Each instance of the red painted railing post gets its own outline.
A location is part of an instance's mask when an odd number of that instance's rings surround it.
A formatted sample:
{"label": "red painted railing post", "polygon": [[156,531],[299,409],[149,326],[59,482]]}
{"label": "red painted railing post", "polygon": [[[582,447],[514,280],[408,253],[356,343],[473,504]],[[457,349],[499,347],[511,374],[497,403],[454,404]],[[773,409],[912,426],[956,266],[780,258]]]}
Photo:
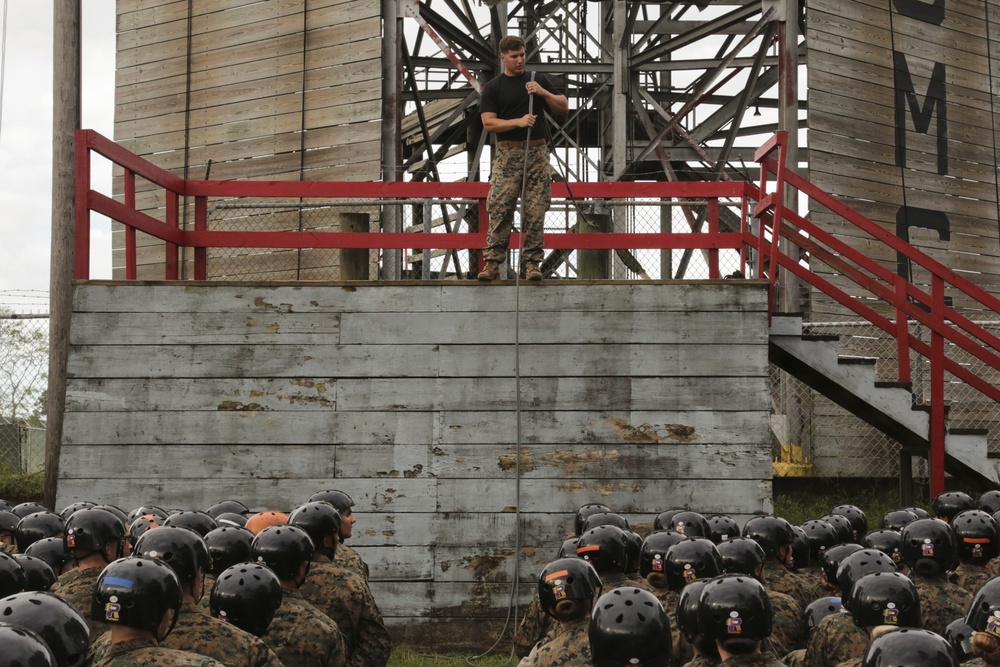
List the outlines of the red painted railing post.
{"label": "red painted railing post", "polygon": [[[942,334],[932,330],[931,336],[930,375],[931,392],[930,431],[929,435],[930,445],[929,463],[930,473],[930,493],[933,498],[944,491],[945,459],[945,435],[946,431],[945,416],[944,371],[945,360],[944,355],[944,339]],[[935,274],[932,278],[932,319],[943,325],[944,295],[944,282],[941,276]]]}
{"label": "red painted railing post", "polygon": [[[709,233],[716,239],[719,232],[719,202],[717,198],[712,198],[708,200],[707,220]],[[708,259],[709,279],[719,279],[721,276],[719,264],[719,252],[718,248],[709,248],[708,253]]]}
{"label": "red painted railing post", "polygon": [[[178,245],[165,240],[165,280],[178,280],[179,276]],[[166,222],[170,227],[179,229],[180,225],[179,218],[179,193],[168,190],[166,193]]]}
{"label": "red painted railing post", "polygon": [[89,279],[90,259],[90,211],[89,200],[91,175],[90,154],[90,130],[77,130],[75,134],[75,190],[74,194],[75,234],[74,267],[74,279],[83,280]]}
{"label": "red painted railing post", "polygon": [[[207,280],[207,248],[202,246],[194,247],[194,280]],[[195,199],[195,220],[194,227],[196,231],[207,231],[208,227],[207,225],[208,209],[206,196],[197,196]]]}
{"label": "red painted railing post", "polygon": [[900,308],[899,304],[907,300],[906,288],[907,282],[903,276],[895,273],[895,290],[897,301],[895,310],[896,320],[897,364],[898,368],[897,379],[899,383],[911,383],[909,334],[909,325],[906,313]]}
{"label": "red painted railing post", "polygon": [[[135,280],[137,276],[137,239],[135,227],[125,224],[125,250],[126,280]],[[134,210],[136,205],[136,184],[134,171],[126,168],[124,172],[124,203],[127,208]]]}
{"label": "red painted railing post", "polygon": [[[483,197],[478,200],[478,225],[477,229],[479,233],[483,234],[485,238],[489,228],[489,216],[486,197]],[[484,267],[485,263],[482,250],[475,253],[478,259],[476,271],[478,273]],[[486,245],[484,240],[483,247]]]}

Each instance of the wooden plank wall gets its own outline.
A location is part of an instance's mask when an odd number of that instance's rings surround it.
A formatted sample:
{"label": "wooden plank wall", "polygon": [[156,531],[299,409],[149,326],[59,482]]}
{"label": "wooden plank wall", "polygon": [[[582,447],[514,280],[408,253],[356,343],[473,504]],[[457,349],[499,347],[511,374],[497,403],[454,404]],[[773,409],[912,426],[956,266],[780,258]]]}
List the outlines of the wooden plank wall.
{"label": "wooden plank wall", "polygon": [[[1000,294],[1000,211],[998,207],[997,168],[1000,158],[1000,0],[941,0],[932,3],[879,0],[807,0],[807,20],[810,180],[900,237],[907,234],[912,244],[993,294]],[[821,428],[813,445],[817,462],[839,474],[881,467],[884,453],[862,434],[827,433]],[[896,255],[870,243],[845,222],[822,209],[810,211],[810,218],[894,271],[898,269]],[[1000,413],[994,403],[983,414],[983,405],[952,395],[951,424],[966,427],[991,427],[1000,421]],[[819,292],[811,293],[811,314],[814,321],[850,321],[856,318]],[[950,295],[975,320],[999,320],[999,315],[973,308],[959,295]],[[849,467],[835,463],[844,451],[868,452],[869,464],[856,456]],[[822,266],[813,267],[830,281],[852,291],[841,277]],[[989,435],[991,451],[1000,451],[1000,432]],[[919,284],[927,284],[929,278],[918,271],[912,277]],[[844,439],[861,439],[849,446]]]}
{"label": "wooden plank wall", "polygon": [[[128,149],[177,174],[193,178],[295,180],[375,180],[380,179],[381,21],[379,0],[198,0],[118,0],[115,140]],[[336,253],[326,252],[319,261],[292,251],[260,268],[260,254],[232,253],[233,261],[256,270],[256,279],[334,279],[340,276]],[[315,227],[308,217],[293,211],[257,213],[257,219],[246,219],[246,229],[279,230]],[[140,234],[139,277],[163,278],[163,244]],[[137,202],[141,209],[163,219],[164,193],[140,181]],[[115,276],[124,277],[123,230],[116,224],[113,241]],[[188,224],[193,224],[193,202],[181,212]],[[123,182],[117,173],[113,190],[120,196]]]}
{"label": "wooden plank wall", "polygon": [[[150,501],[168,507],[202,508],[232,496],[256,508],[290,510],[317,490],[334,487],[348,491],[357,502],[356,545],[372,567],[375,595],[398,636],[414,641],[492,643],[490,633],[452,627],[480,618],[503,624],[511,579],[518,496],[521,510],[521,600],[531,597],[533,578],[571,532],[574,510],[586,502],[605,502],[645,530],[659,511],[680,506],[732,514],[742,523],[752,513],[771,509],[766,287],[758,281],[616,284],[577,281],[521,287],[519,345],[515,347],[515,287],[471,283],[365,284],[89,283],[76,285],[65,433],[57,504],[95,498],[130,508]],[[517,478],[517,395],[521,410],[520,487]],[[441,634],[417,627],[432,617]],[[514,371],[520,359],[520,394]]]}

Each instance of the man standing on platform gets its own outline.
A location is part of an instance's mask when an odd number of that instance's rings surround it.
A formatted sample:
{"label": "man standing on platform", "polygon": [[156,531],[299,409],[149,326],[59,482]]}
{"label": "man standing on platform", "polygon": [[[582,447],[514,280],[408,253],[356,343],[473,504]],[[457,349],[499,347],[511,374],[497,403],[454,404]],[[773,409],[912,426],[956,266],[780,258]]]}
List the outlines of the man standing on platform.
{"label": "man standing on platform", "polygon": [[[521,37],[508,35],[500,40],[500,57],[505,71],[485,85],[481,97],[480,108],[484,129],[497,135],[497,150],[492,164],[491,183],[487,204],[490,221],[485,252],[486,268],[477,276],[480,281],[491,281],[497,279],[509,245],[518,196],[523,194],[524,200],[522,227],[524,242],[522,258],[526,279],[536,281],[543,278],[539,266],[543,259],[542,240],[545,214],[551,201],[551,173],[548,157],[549,130],[543,116],[547,110],[554,118],[564,119],[568,112],[568,100],[545,76],[525,71],[525,42]],[[525,192],[521,193],[522,181],[525,185]]]}

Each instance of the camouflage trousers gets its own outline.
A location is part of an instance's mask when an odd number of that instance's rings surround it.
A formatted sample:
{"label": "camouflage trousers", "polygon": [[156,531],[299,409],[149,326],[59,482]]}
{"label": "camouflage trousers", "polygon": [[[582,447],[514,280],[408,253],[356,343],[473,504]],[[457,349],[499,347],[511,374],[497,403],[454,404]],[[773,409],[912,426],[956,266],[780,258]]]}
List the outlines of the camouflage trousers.
{"label": "camouflage trousers", "polygon": [[525,166],[525,149],[527,153],[527,169],[522,226],[524,236],[523,261],[541,263],[544,258],[542,246],[545,215],[551,202],[551,175],[547,144],[523,148],[498,148],[493,161],[487,204],[490,222],[484,259],[502,264],[505,259],[510,240],[515,212],[517,208]]}

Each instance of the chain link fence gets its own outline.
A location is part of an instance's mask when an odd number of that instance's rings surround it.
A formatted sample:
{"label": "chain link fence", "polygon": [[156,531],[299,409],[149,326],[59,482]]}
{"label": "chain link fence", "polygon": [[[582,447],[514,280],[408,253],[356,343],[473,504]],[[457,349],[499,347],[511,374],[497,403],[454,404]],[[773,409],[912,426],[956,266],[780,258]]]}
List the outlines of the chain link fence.
{"label": "chain link fence", "polygon": [[[307,232],[339,231],[378,232],[382,226],[382,216],[395,215],[404,231],[412,234],[479,232],[477,201],[460,199],[346,200],[306,202],[248,198],[215,202],[209,205],[208,229],[215,231],[254,232],[300,231]],[[569,200],[555,200],[545,219],[545,232],[577,233],[604,232],[641,233],[674,233],[707,232],[708,203],[703,200]],[[280,250],[252,248],[213,248],[208,251],[208,279],[214,280],[341,280],[345,261],[357,262],[357,250],[317,248]],[[707,250],[642,250],[606,251],[610,259],[606,272],[611,279],[708,279],[710,258]],[[478,250],[428,249],[403,252],[403,275],[407,278],[473,279],[478,272]],[[542,269],[549,278],[573,278],[578,276],[580,251],[549,251]],[[720,201],[720,227],[722,231],[740,231],[740,200]],[[721,250],[718,257],[721,276],[729,275],[741,269],[737,250]],[[378,250],[368,250],[367,273],[370,279],[377,278],[383,258]],[[517,250],[510,251],[510,265],[517,266]],[[520,210],[514,218],[514,229],[520,229]]]}
{"label": "chain link fence", "polygon": [[0,469],[11,471],[34,472],[42,470],[44,464],[49,324],[48,315],[36,310],[43,303],[47,303],[47,294],[35,292],[0,292],[0,296],[7,297],[0,304]]}
{"label": "chain link fence", "polygon": [[[773,457],[776,476],[795,476],[889,478],[899,475],[899,445],[878,430],[848,412],[795,378],[771,365]],[[803,330],[815,334],[834,334],[839,336],[839,354],[843,356],[875,359],[876,381],[891,382],[897,380],[897,355],[895,340],[869,323],[843,321],[839,322],[806,322]],[[946,373],[947,427],[952,430],[984,430],[987,443],[987,450],[992,457],[1000,451],[1000,407],[970,386]],[[925,358],[911,352],[910,365],[912,384],[911,400],[916,409],[930,402],[929,364]],[[1000,382],[1000,373],[969,354],[946,342],[946,354],[996,386]],[[993,335],[1000,335],[1000,320],[975,321]],[[914,458],[913,472],[916,478],[927,477],[926,460]],[[910,333],[928,344],[930,338],[925,328],[911,323]]]}

